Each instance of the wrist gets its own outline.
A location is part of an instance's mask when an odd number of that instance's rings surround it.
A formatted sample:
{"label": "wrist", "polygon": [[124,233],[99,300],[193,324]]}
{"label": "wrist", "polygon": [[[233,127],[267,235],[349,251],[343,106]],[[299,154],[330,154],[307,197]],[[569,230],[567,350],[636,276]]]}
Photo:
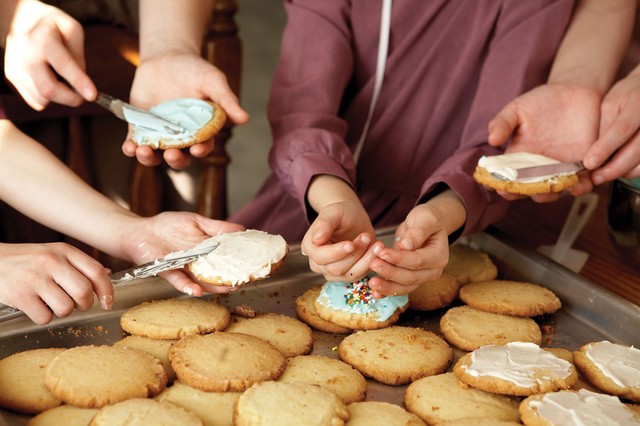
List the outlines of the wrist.
{"label": "wrist", "polygon": [[350,185],[342,179],[331,175],[319,175],[313,177],[307,191],[307,201],[313,210],[317,212],[329,205],[341,202],[360,203],[358,196]]}
{"label": "wrist", "polygon": [[448,236],[462,228],[466,221],[466,210],[462,201],[455,191],[448,189],[428,200],[425,204],[436,211],[437,216],[439,217],[443,228],[446,232]]}

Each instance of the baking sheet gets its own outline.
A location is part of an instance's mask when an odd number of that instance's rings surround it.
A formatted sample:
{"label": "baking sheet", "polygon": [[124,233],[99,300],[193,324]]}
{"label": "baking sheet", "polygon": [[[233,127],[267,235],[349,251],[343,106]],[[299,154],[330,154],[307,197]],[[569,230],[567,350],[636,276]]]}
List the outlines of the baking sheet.
{"label": "baking sheet", "polygon": [[[587,342],[603,340],[634,346],[640,346],[640,307],[633,304],[602,288],[543,256],[490,229],[489,231],[465,238],[464,243],[488,253],[499,268],[500,277],[542,284],[555,292],[563,303],[562,309],[551,315],[537,318],[543,329],[552,332],[543,336],[543,346],[565,348],[573,351]],[[124,337],[119,322],[120,315],[129,308],[146,300],[184,296],[163,280],[151,278],[118,285],[116,289],[116,302],[113,311],[105,312],[96,307],[84,313],[78,312],[67,318],[57,319],[46,326],[35,325],[26,317],[17,318],[0,324],[0,358],[29,349],[51,347],[69,347],[92,344],[112,344]],[[240,304],[249,305],[260,312],[275,312],[295,316],[295,299],[310,287],[323,283],[323,278],[309,270],[307,258],[300,254],[299,246],[292,246],[285,264],[273,277],[225,296],[212,296],[231,309]],[[429,312],[419,312],[408,310],[397,325],[418,326],[439,334],[439,320],[444,310]],[[401,405],[406,386],[388,386],[369,380],[366,400],[384,400]],[[337,358],[336,348],[343,337],[314,331],[315,343],[313,353]],[[0,409],[0,425],[24,425],[29,417]],[[388,244],[393,236],[393,229],[380,230],[380,238]],[[455,350],[455,361],[466,352]]]}

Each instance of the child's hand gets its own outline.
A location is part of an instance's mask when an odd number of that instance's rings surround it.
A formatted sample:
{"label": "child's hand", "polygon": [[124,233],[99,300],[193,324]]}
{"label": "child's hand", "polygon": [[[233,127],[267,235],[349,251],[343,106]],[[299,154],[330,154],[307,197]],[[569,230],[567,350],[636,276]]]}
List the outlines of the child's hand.
{"label": "child's hand", "polygon": [[65,317],[71,314],[73,310],[86,311],[92,307],[95,293],[102,308],[108,310],[112,308],[114,294],[108,271],[97,261],[76,248],[63,243],[52,243],[48,244],[0,244],[0,302],[21,310],[37,324],[48,324],[54,316]]}

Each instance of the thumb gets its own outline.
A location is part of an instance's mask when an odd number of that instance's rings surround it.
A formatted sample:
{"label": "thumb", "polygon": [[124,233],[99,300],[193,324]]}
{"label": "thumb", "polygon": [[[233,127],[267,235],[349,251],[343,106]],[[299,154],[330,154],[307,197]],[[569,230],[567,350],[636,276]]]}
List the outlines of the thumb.
{"label": "thumb", "polygon": [[490,122],[488,126],[488,143],[492,146],[496,147],[504,144],[507,140],[520,124],[520,122],[516,107],[514,102],[511,102],[502,109]]}

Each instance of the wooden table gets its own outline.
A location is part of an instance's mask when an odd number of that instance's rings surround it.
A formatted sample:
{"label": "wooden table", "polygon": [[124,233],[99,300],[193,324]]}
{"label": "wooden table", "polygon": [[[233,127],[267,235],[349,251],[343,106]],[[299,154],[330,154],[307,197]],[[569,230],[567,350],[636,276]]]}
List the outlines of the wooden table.
{"label": "wooden table", "polygon": [[[598,188],[599,201],[598,206],[573,247],[589,253],[589,259],[579,274],[585,277],[629,301],[640,306],[640,270],[633,267],[625,262],[614,246],[608,234],[606,215],[609,187],[605,185]],[[497,228],[530,247],[535,248],[543,244],[555,244],[573,199],[572,197],[567,197],[553,204],[537,204],[529,200],[521,200],[513,203],[507,216],[495,226]]]}

